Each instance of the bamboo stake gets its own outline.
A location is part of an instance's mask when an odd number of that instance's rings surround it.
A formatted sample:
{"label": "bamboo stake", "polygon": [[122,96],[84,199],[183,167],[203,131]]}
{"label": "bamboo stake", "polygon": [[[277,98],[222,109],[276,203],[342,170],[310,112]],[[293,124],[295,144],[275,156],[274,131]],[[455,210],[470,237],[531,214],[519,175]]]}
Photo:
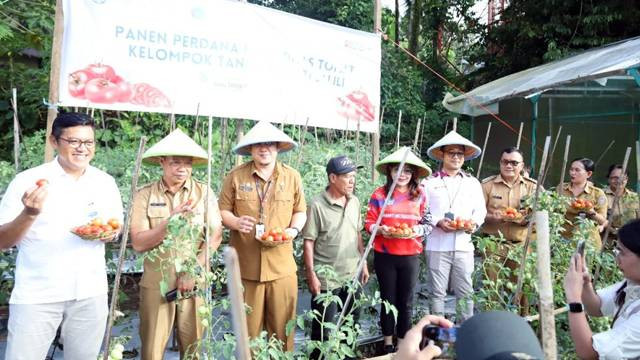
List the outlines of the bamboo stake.
{"label": "bamboo stake", "polygon": [[445,135],[446,135],[448,131],[449,121],[449,119],[447,119],[445,126],[444,136]]}
{"label": "bamboo stake", "polygon": [[20,142],[20,125],[18,119],[17,91],[17,89],[13,87],[12,92],[12,98],[11,103],[13,110],[13,126],[14,148],[14,157],[15,173],[18,174],[20,168],[19,164]]}
{"label": "bamboo stake", "polygon": [[422,119],[420,118],[419,118],[417,123],[414,140],[413,145],[413,151],[416,152],[417,152],[418,148],[418,143],[420,132],[421,123]]}
{"label": "bamboo stake", "polygon": [[[240,119],[236,121],[236,144],[240,142],[242,139],[244,135],[244,120]],[[236,166],[242,164],[242,158],[241,154],[236,156],[236,160],[235,162]],[[282,126],[285,124],[281,123],[281,129],[282,131]]]}
{"label": "bamboo stake", "polygon": [[402,110],[399,111],[397,126],[396,146],[395,148],[397,149],[399,148],[400,138],[400,132],[402,116]]}
{"label": "bamboo stake", "polygon": [[[565,313],[566,312],[569,310],[568,306],[564,306],[564,307],[553,310],[553,314],[554,316]],[[536,314],[536,315],[525,316],[524,319],[528,322],[536,321],[540,319],[540,314]]]}
{"label": "bamboo stake", "polygon": [[176,127],[176,123],[175,114],[172,112],[170,115],[170,122],[171,126],[170,131],[174,131]]}
{"label": "bamboo stake", "polygon": [[315,140],[315,144],[318,145],[318,138],[317,127],[314,126],[314,132]]}
{"label": "bamboo stake", "polygon": [[[609,238],[611,227],[611,223],[613,218],[614,212],[610,211],[607,220],[608,222],[602,242],[602,246],[600,250],[600,257],[604,254]],[[626,174],[628,162],[629,160],[632,148],[627,146],[622,166],[622,177]],[[598,263],[594,272],[593,282],[595,285],[598,280],[601,268],[601,263]],[[612,209],[617,209],[619,202],[620,195],[617,191],[614,195]]]}
{"label": "bamboo stake", "polygon": [[225,168],[227,156],[227,147],[228,147],[226,143],[228,128],[228,119],[226,118],[222,118],[221,131],[221,150],[220,150],[222,154],[220,174],[220,179],[224,179],[225,173]]}
{"label": "bamboo stake", "polygon": [[454,117],[453,120],[452,131],[457,132],[457,119],[458,121],[457,117]]}
{"label": "bamboo stake", "polygon": [[357,122],[356,136],[355,145],[355,161],[357,165],[359,163],[359,159],[360,137],[360,128],[361,124],[360,120],[360,116],[359,115]]}
{"label": "bamboo stake", "polygon": [[53,159],[54,151],[52,146],[48,139],[52,129],[53,122],[57,115],[57,109],[56,105],[59,100],[59,91],[60,71],[61,53],[64,30],[64,18],[62,6],[62,0],[56,0],[55,11],[54,29],[53,34],[51,52],[49,84],[49,94],[48,103],[50,104],[47,111],[47,121],[45,139],[45,149],[44,158],[46,163]]}
{"label": "bamboo stake", "polygon": [[122,229],[122,239],[120,245],[118,261],[111,298],[110,310],[108,315],[107,326],[105,336],[103,343],[105,344],[103,360],[108,360],[109,356],[109,350],[111,338],[111,334],[114,321],[114,314],[118,301],[118,297],[119,285],[126,248],[128,242],[132,211],[133,197],[136,191],[143,152],[146,144],[147,138],[143,135],[140,140],[130,191],[131,196],[127,208],[125,223]]}
{"label": "bamboo stake", "polygon": [[235,354],[237,359],[242,360],[250,360],[251,356],[247,326],[244,305],[244,299],[242,293],[242,287],[240,269],[239,269],[237,252],[233,247],[229,246],[225,249],[224,255],[227,272],[227,281],[231,306],[233,330],[236,338],[236,345]]}
{"label": "bamboo stake", "polygon": [[[512,305],[519,300],[522,288],[527,255],[530,244],[533,222],[529,221],[527,228],[527,234],[522,254],[518,276],[516,291],[512,300]],[[544,172],[546,165],[550,142],[550,136],[546,136],[543,155],[539,171],[538,179],[542,179],[544,176]],[[538,203],[538,199],[542,186],[541,182],[537,182],[532,208],[532,213],[536,214]]]}
{"label": "bamboo stake", "polygon": [[537,264],[539,295],[539,310],[541,322],[543,350],[545,355],[545,359],[556,359],[557,357],[554,308],[553,291],[551,277],[550,252],[549,236],[550,234],[549,223],[549,215],[547,211],[535,211],[535,217],[537,240]]}
{"label": "bamboo stake", "polygon": [[483,147],[481,154],[481,155],[478,168],[476,177],[479,178],[480,176],[481,171],[484,157],[491,129],[492,122],[489,122],[487,130]]}
{"label": "bamboo stake", "polygon": [[422,126],[422,129],[420,137],[420,142],[418,155],[421,155],[423,146],[423,142],[424,134],[426,126],[423,125],[426,124],[426,112],[424,115],[425,122]]}
{"label": "bamboo stake", "polygon": [[94,117],[95,109],[96,108],[91,108],[90,111],[90,116],[93,118]]}
{"label": "bamboo stake", "polygon": [[[368,242],[362,255],[359,260],[354,277],[350,280],[352,284],[358,284],[361,274],[363,268],[366,263],[367,258],[379,229],[381,221],[385,213],[387,206],[390,202],[391,197],[397,185],[399,174],[401,174],[406,162],[410,149],[407,148],[399,164],[398,169],[387,195],[370,237],[371,241]],[[342,309],[335,329],[339,329],[343,321],[346,314],[347,307],[345,305]],[[343,304],[348,304],[351,300],[353,293],[349,291],[348,295]],[[320,360],[323,358],[321,354]]]}
{"label": "bamboo stake", "polygon": [[523,125],[524,123],[522,122],[521,121],[519,131],[517,139],[516,148],[520,149],[521,137],[522,139]]}
{"label": "bamboo stake", "polygon": [[198,132],[199,118],[200,102],[198,102],[197,105],[195,120],[194,133],[194,137]]}
{"label": "bamboo stake", "polygon": [[566,169],[566,166],[568,161],[568,157],[571,140],[571,135],[567,135],[565,145],[565,149],[563,157],[563,162],[560,180],[559,187],[563,186]]}
{"label": "bamboo stake", "polygon": [[380,133],[384,117],[384,111],[385,109],[383,105],[382,111],[381,109],[377,132],[373,132],[372,147],[371,170],[371,176],[373,183],[376,183],[378,179],[378,174],[375,168],[375,164],[378,162],[380,154]]}
{"label": "bamboo stake", "polygon": [[594,165],[597,169],[597,166],[606,154],[614,144],[616,140],[612,140],[599,157],[596,161]]}
{"label": "bamboo stake", "polygon": [[[205,279],[209,279],[210,263],[210,235],[211,219],[210,215],[211,184],[212,156],[212,125],[213,121],[212,116],[208,116],[208,129],[207,162],[207,186],[205,194],[205,208],[206,220],[204,252],[205,256]],[[205,302],[208,306],[211,302],[211,286],[207,286],[206,290]],[[211,327],[206,327],[205,330],[204,338],[210,338],[211,332],[212,331]]]}
{"label": "bamboo stake", "polygon": [[560,126],[556,135],[552,149],[550,154],[548,163],[544,173],[544,178],[540,179],[539,179],[543,185],[544,186],[547,177],[550,171],[550,169],[553,163],[553,160],[556,148],[559,141],[559,138],[562,131],[562,126]]}
{"label": "bamboo stake", "polygon": [[302,159],[303,155],[304,143],[304,138],[306,135],[308,125],[309,121],[309,117],[307,117],[303,132],[299,135],[300,148],[297,159],[297,164],[296,169],[300,167],[300,163]]}

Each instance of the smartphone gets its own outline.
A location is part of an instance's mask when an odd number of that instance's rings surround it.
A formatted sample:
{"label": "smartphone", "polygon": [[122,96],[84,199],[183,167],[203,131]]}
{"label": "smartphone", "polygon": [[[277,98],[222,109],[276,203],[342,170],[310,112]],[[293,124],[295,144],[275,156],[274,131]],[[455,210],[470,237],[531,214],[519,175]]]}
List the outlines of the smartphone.
{"label": "smartphone", "polygon": [[576,252],[582,256],[583,258],[584,256],[585,251],[585,247],[586,243],[585,240],[579,240],[578,244],[577,245]]}
{"label": "smartphone", "polygon": [[172,289],[174,290],[169,291],[165,294],[165,298],[166,302],[170,303],[176,300],[177,298],[177,289]]}
{"label": "smartphone", "polygon": [[432,325],[425,325],[422,330],[422,338],[420,344],[420,348],[421,350],[428,345],[429,341],[433,340],[437,345],[442,346],[442,344],[452,344],[456,342],[457,327],[445,328],[440,327]]}

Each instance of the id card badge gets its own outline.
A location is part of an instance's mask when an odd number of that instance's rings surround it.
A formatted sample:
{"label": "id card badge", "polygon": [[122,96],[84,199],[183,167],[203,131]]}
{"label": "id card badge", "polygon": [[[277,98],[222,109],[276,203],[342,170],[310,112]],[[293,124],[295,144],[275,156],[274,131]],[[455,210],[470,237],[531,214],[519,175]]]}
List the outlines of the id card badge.
{"label": "id card badge", "polygon": [[265,226],[263,223],[259,223],[255,225],[256,233],[256,237],[262,237],[262,236],[265,232]]}
{"label": "id card badge", "polygon": [[453,221],[455,217],[454,213],[450,212],[448,212],[444,214],[444,218],[445,218],[449,220]]}

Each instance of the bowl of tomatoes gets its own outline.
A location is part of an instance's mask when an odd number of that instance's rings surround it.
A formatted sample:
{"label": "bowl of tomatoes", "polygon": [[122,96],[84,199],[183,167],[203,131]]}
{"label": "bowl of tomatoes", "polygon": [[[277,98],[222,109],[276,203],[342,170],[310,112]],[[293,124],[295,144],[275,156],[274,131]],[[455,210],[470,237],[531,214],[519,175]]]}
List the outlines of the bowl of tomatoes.
{"label": "bowl of tomatoes", "polygon": [[413,231],[412,227],[405,223],[395,224],[390,226],[388,225],[381,225],[380,230],[383,236],[389,238],[413,238],[417,236]]}
{"label": "bowl of tomatoes", "polygon": [[508,207],[503,211],[502,218],[503,220],[509,222],[513,222],[520,223],[522,220],[524,216],[520,211],[512,207]]}
{"label": "bowl of tomatoes", "polygon": [[284,229],[276,227],[270,230],[264,232],[260,237],[256,236],[256,240],[265,246],[269,247],[273,247],[280,246],[286,244],[291,243],[293,239],[290,235],[285,232]]}
{"label": "bowl of tomatoes", "polygon": [[103,241],[113,240],[120,230],[121,225],[117,219],[110,219],[104,223],[101,218],[95,218],[83,225],[77,226],[70,231],[77,236],[85,240],[92,241],[98,240]]}
{"label": "bowl of tomatoes", "polygon": [[593,208],[594,206],[593,202],[589,200],[585,199],[577,198],[571,202],[571,208],[578,212],[587,212]]}

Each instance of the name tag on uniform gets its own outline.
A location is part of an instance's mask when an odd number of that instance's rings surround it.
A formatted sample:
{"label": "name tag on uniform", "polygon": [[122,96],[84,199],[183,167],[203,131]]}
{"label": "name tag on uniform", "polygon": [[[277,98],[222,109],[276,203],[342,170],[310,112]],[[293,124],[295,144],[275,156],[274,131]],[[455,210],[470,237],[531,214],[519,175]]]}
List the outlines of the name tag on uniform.
{"label": "name tag on uniform", "polygon": [[166,203],[150,203],[150,206],[155,207],[163,207],[167,205]]}
{"label": "name tag on uniform", "polygon": [[502,196],[498,195],[493,195],[493,193],[491,197],[495,199],[502,199]]}
{"label": "name tag on uniform", "polygon": [[244,183],[246,184],[241,184],[239,185],[239,189],[240,191],[249,192],[253,191],[252,185],[249,183]]}

